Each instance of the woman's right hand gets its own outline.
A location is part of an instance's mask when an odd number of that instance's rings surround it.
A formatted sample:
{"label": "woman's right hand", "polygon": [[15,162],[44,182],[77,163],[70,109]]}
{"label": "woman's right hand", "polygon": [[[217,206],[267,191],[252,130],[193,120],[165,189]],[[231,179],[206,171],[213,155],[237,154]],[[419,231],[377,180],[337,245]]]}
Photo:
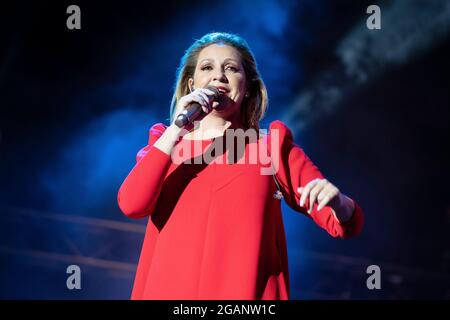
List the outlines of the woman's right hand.
{"label": "woman's right hand", "polygon": [[200,104],[205,114],[209,113],[211,111],[215,93],[209,89],[203,88],[199,88],[186,95],[180,98],[177,104],[176,109],[177,111],[172,123],[165,131],[161,137],[153,145],[169,155],[175,144],[179,141],[179,137],[182,136],[190,131],[195,124],[191,123],[181,128],[175,125],[175,121],[177,117],[187,106],[193,102],[196,102]]}
{"label": "woman's right hand", "polygon": [[179,114],[189,105],[193,102],[199,103],[202,108],[203,112],[206,114],[210,112],[212,108],[212,101],[213,103],[215,93],[207,88],[197,88],[188,94],[180,98],[176,106],[176,110],[178,110],[174,119],[176,119]]}

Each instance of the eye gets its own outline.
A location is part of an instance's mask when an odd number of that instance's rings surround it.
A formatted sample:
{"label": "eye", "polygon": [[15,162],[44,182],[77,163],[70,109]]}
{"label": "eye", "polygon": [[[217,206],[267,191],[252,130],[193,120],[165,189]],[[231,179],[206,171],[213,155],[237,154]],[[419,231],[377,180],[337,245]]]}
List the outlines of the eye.
{"label": "eye", "polygon": [[233,72],[237,72],[238,70],[239,69],[233,66],[230,65],[225,68],[233,71]]}
{"label": "eye", "polygon": [[204,65],[206,66],[202,66],[201,68],[202,72],[204,70],[210,70],[213,68],[209,65]]}

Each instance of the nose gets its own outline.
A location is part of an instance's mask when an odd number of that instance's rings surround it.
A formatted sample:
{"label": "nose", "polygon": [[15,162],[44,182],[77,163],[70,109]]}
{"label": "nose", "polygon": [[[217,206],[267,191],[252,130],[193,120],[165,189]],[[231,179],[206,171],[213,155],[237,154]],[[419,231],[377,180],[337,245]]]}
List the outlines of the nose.
{"label": "nose", "polygon": [[213,81],[217,80],[218,81],[226,83],[227,81],[227,77],[226,79],[225,73],[221,68],[217,68],[214,74],[213,75]]}

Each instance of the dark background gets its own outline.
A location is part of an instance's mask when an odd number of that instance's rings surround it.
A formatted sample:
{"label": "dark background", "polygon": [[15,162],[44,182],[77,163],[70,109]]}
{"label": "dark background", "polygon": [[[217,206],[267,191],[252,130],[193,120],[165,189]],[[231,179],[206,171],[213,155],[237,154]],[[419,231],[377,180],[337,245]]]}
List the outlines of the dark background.
{"label": "dark background", "polygon": [[[147,143],[149,127],[156,122],[167,122],[176,69],[183,53],[194,40],[211,31],[235,32],[247,39],[269,92],[269,110],[261,125],[265,129],[275,118],[286,122],[293,131],[297,142],[330,181],[360,204],[366,215],[365,229],[359,237],[349,240],[334,239],[303,216],[283,204],[283,216],[287,234],[292,299],[450,299],[450,219],[448,154],[449,114],[450,1],[327,1],[323,0],[285,1],[168,1],[155,4],[148,1],[24,1],[1,5],[0,86],[0,299],[127,299],[130,295],[146,222],[126,219],[117,207],[117,189],[134,164],[137,151]],[[82,290],[66,289],[66,267],[72,264],[80,265],[82,272]],[[382,30],[368,30],[366,8],[372,4],[380,5]],[[68,30],[66,8],[73,3],[81,7],[81,30]],[[368,291],[366,267],[373,264],[380,266],[382,289]]]}

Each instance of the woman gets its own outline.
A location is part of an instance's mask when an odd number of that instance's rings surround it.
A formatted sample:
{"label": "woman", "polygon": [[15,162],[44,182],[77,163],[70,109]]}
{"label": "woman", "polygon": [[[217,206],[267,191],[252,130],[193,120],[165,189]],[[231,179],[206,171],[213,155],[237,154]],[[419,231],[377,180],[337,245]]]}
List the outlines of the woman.
{"label": "woman", "polygon": [[[268,136],[259,135],[245,143],[244,148],[227,147],[224,152],[209,153],[217,162],[206,162],[201,159],[210,148],[224,145],[230,130],[243,132],[259,130],[259,122],[267,108],[267,92],[249,47],[241,37],[226,33],[210,33],[195,42],[186,52],[178,69],[175,90],[171,106],[171,125],[156,124],[150,129],[148,145],[138,153],[136,164],[121,186],[118,195],[118,204],[123,213],[132,218],[150,217],[138,266],[131,299],[289,299],[289,278],[286,242],[279,198],[273,196],[279,186],[282,195],[290,207],[310,218],[334,237],[348,238],[359,233],[363,223],[363,213],[360,207],[324,177],[299,146],[294,143],[291,131],[280,121],[271,122]],[[204,111],[190,130],[179,128],[173,123],[176,116],[193,102],[199,103]],[[262,174],[262,162],[240,161],[248,158],[253,146],[266,147],[274,165],[274,155],[279,158],[272,175]],[[221,93],[218,99],[208,85],[217,88]]]}

